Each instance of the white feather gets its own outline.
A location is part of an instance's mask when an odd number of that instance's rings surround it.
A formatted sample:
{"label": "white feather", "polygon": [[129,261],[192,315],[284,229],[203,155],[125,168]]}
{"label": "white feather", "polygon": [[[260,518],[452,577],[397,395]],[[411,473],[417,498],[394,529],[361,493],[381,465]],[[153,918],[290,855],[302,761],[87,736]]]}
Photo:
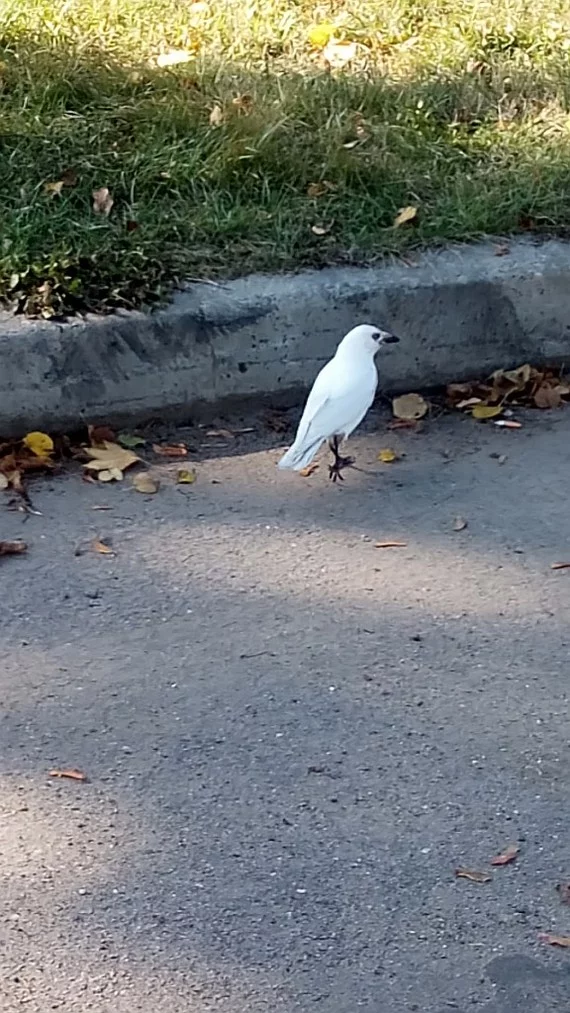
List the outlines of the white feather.
{"label": "white feather", "polygon": [[294,442],[278,463],[279,468],[299,470],[307,466],[325,441],[335,436],[347,438],[363,419],[373,402],[378,382],[378,376],[374,360],[379,344],[371,335],[378,335],[378,329],[365,325],[360,325],[348,333],[340,344],[335,355],[318,374],[307,400]]}

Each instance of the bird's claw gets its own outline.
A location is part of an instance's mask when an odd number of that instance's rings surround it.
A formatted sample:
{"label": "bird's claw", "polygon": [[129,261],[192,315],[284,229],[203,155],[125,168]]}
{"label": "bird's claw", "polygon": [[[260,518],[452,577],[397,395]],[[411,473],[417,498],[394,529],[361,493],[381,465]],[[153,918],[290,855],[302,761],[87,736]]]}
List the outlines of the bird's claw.
{"label": "bird's claw", "polygon": [[344,479],[341,473],[342,469],[344,468],[353,466],[355,459],[349,456],[346,457],[336,456],[333,464],[329,466],[329,479],[336,483],[337,480],[344,481]]}

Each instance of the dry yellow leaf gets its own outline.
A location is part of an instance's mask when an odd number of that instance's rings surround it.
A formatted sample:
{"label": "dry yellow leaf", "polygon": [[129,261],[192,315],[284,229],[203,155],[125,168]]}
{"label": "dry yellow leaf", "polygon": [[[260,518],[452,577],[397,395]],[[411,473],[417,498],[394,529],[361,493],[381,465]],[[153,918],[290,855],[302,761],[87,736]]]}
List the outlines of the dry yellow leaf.
{"label": "dry yellow leaf", "polygon": [[376,458],[383,463],[388,464],[393,462],[399,459],[399,455],[391,448],[386,448],[380,450]]}
{"label": "dry yellow leaf", "polygon": [[93,205],[93,211],[108,217],[114,204],[114,201],[107,187],[102,187],[92,191]]}
{"label": "dry yellow leaf", "polygon": [[101,482],[122,481],[124,477],[123,472],[117,468],[112,468],[108,469],[103,469],[99,471],[97,476],[99,481]]}
{"label": "dry yellow leaf", "polygon": [[216,127],[220,127],[224,120],[224,114],[222,109],[220,105],[216,104],[212,109],[209,116],[209,122],[211,126]]}
{"label": "dry yellow leaf", "polygon": [[196,480],[196,473],[195,469],[179,469],[177,473],[177,482],[180,484],[193,484]]}
{"label": "dry yellow leaf", "polygon": [[316,49],[323,49],[334,35],[334,26],[329,22],[324,22],[313,26],[309,31],[308,36],[308,40],[311,46]]}
{"label": "dry yellow leaf", "polygon": [[40,431],[34,431],[27,434],[22,441],[25,447],[38,457],[45,458],[53,452],[54,448],[54,443],[50,436]]}
{"label": "dry yellow leaf", "polygon": [[417,420],[423,417],[427,413],[429,405],[422,396],[416,393],[411,393],[394,398],[392,402],[393,413],[396,418],[408,420]]}
{"label": "dry yellow leaf", "polygon": [[157,492],[159,488],[159,482],[146,472],[138,472],[133,479],[133,487],[139,492],[145,494],[153,494]]}
{"label": "dry yellow leaf", "polygon": [[493,418],[501,414],[503,410],[501,405],[493,406],[482,404],[478,404],[473,407],[471,414],[473,418],[481,420]]}
{"label": "dry yellow leaf", "polygon": [[60,195],[62,191],[64,186],[64,181],[62,180],[52,182],[46,182],[44,185],[44,192],[47,195],[52,197]]}
{"label": "dry yellow leaf", "polygon": [[400,209],[394,220],[393,225],[394,227],[398,227],[402,225],[413,221],[417,217],[418,209],[414,206],[407,206]]}
{"label": "dry yellow leaf", "polygon": [[319,465],[317,462],[313,462],[301,469],[300,468],[299,475],[305,478],[310,477],[318,469]]}
{"label": "dry yellow leaf", "polygon": [[122,472],[140,460],[138,456],[129,449],[121,447],[119,444],[104,440],[100,446],[85,448],[85,454],[91,458],[84,466],[87,470],[93,470],[98,472],[105,471],[112,471],[115,469]]}

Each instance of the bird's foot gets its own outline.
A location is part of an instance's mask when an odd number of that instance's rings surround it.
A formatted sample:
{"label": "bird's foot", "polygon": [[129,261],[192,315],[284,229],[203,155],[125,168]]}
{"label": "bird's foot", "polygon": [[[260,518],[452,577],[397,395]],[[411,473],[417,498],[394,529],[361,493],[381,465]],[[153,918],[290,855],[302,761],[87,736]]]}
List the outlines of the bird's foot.
{"label": "bird's foot", "polygon": [[341,473],[344,468],[351,467],[354,465],[354,458],[349,456],[343,457],[339,455],[336,455],[333,463],[329,467],[329,479],[336,483],[337,480],[344,481],[343,475]]}

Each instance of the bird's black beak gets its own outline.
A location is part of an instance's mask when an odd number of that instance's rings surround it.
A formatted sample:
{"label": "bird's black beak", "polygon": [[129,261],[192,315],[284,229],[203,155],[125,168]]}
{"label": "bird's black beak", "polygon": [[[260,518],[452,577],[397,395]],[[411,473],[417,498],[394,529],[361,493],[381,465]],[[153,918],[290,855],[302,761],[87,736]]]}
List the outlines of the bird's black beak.
{"label": "bird's black beak", "polygon": [[392,334],[389,334],[383,338],[383,342],[384,344],[389,343],[398,343],[400,339],[396,335]]}

